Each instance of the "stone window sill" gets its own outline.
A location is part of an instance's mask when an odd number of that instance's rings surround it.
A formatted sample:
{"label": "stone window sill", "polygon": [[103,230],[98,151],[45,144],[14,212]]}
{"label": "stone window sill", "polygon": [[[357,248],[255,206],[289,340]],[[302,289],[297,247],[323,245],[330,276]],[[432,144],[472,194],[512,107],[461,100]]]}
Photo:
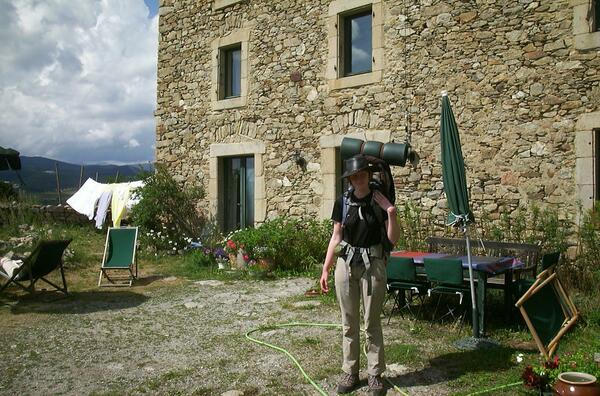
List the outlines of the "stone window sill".
{"label": "stone window sill", "polygon": [[241,2],[246,1],[244,0],[214,0],[213,7],[214,11],[222,9]]}
{"label": "stone window sill", "polygon": [[593,49],[600,48],[600,31],[595,32],[579,34],[574,36],[574,44],[576,49],[581,50],[588,50]]}
{"label": "stone window sill", "polygon": [[246,106],[246,96],[240,96],[240,97],[225,99],[212,102],[212,110],[221,110],[237,108]]}
{"label": "stone window sill", "polygon": [[377,70],[369,73],[364,73],[362,74],[334,79],[328,81],[329,86],[330,90],[334,90],[355,87],[365,85],[373,84],[381,81],[382,77],[382,70]]}

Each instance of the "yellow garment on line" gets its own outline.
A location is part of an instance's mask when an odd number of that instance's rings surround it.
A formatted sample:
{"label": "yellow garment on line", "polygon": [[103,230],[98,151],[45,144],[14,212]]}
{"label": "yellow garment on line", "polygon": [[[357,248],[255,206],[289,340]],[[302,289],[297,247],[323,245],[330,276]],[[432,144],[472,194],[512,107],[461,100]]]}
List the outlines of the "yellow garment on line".
{"label": "yellow garment on line", "polygon": [[126,210],[126,204],[129,199],[130,193],[130,183],[120,183],[111,185],[112,190],[111,209],[112,222],[114,227],[119,227],[122,219],[125,214]]}

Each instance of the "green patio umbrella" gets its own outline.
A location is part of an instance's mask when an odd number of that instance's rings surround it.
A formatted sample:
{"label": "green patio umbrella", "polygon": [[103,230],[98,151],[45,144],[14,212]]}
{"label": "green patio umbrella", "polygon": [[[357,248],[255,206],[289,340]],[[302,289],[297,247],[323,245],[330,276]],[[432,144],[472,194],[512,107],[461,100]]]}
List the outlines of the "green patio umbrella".
{"label": "green patio umbrella", "polygon": [[473,337],[480,337],[479,330],[471,255],[470,243],[468,231],[469,224],[473,222],[474,218],[469,206],[469,200],[466,181],[464,162],[458,130],[446,91],[442,91],[442,96],[440,133],[441,137],[441,144],[443,184],[450,210],[447,223],[456,227],[461,227],[465,236],[467,252],[472,309]]}

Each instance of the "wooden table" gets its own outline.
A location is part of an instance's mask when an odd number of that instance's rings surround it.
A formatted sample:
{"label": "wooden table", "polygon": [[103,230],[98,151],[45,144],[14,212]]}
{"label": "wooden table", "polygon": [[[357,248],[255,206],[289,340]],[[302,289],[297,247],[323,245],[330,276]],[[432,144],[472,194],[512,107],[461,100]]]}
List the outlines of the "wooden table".
{"label": "wooden table", "polygon": [[[471,256],[472,267],[477,281],[476,290],[476,305],[478,313],[479,331],[482,337],[485,327],[485,308],[488,278],[491,276],[504,275],[504,299],[506,315],[509,317],[512,310],[512,298],[510,290],[512,282],[514,270],[523,267],[522,263],[513,257]],[[441,253],[416,252],[412,251],[398,251],[390,253],[392,256],[412,258],[417,265],[424,265],[424,258],[439,258],[460,259],[464,269],[468,270],[468,257]]]}

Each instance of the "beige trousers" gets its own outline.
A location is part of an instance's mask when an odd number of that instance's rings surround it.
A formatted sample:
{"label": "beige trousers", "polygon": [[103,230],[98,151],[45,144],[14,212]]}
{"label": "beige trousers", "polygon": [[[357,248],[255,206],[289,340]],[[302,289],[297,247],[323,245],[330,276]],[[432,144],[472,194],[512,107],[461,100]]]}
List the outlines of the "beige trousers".
{"label": "beige trousers", "polygon": [[343,359],[342,370],[349,374],[358,374],[359,370],[360,348],[360,300],[362,295],[365,332],[366,330],[367,370],[368,375],[379,375],[385,371],[384,347],[381,320],[381,313],[386,291],[387,276],[386,276],[385,259],[370,259],[371,270],[372,292],[371,296],[367,296],[367,281],[364,275],[365,270],[364,266],[355,266],[349,267],[342,258],[338,258],[335,273],[336,292],[341,311],[343,332]]}

